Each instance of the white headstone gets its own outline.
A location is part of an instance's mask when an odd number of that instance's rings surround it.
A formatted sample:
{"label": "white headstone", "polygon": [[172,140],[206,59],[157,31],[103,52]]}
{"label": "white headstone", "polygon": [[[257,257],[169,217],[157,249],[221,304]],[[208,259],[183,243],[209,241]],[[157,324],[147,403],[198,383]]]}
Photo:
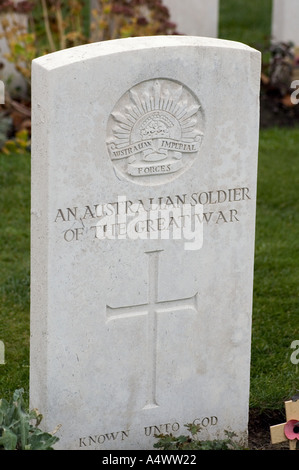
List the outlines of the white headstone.
{"label": "white headstone", "polygon": [[33,77],[31,329],[31,404],[43,414],[45,428],[49,431],[60,425],[58,449],[153,449],[154,434],[161,432],[186,433],[184,425],[193,422],[202,424],[201,439],[224,437],[224,430],[235,430],[241,442],[247,438],[250,355],[259,111],[260,53],[240,43],[184,36],[158,36],[101,42],[50,54],[33,61]]}
{"label": "white headstone", "polygon": [[274,42],[287,42],[292,41],[297,47],[299,44],[299,0],[273,0],[272,21],[272,38]]}
{"label": "white headstone", "polygon": [[[6,55],[10,53],[10,48],[5,36],[0,39],[0,63],[4,65],[0,69],[0,80],[6,83],[7,88],[12,92],[18,92],[27,90],[27,85],[25,79],[20,72],[16,69],[15,64],[7,59]],[[3,32],[2,21],[8,22],[11,28],[14,24],[18,25],[19,31],[23,33],[27,31],[28,23],[28,18],[26,14],[18,13],[14,12],[1,14],[0,11],[0,36]],[[14,3],[18,3],[22,0],[14,0]]]}
{"label": "white headstone", "polygon": [[168,8],[170,14],[170,18],[177,26],[177,31],[181,34],[216,38],[218,34],[219,6],[219,0],[163,0],[163,4]]}

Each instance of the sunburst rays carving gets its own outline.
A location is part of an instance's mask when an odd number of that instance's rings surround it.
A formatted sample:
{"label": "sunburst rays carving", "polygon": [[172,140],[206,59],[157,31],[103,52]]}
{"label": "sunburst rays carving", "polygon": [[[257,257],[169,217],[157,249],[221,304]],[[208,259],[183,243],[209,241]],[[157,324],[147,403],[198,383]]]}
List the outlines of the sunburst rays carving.
{"label": "sunburst rays carving", "polygon": [[[155,176],[166,173],[173,173],[182,169],[184,165],[189,166],[187,159],[192,160],[192,156],[198,152],[203,136],[201,128],[202,122],[201,106],[195,96],[180,83],[166,79],[157,79],[144,82],[134,87],[125,94],[117,104],[111,114],[109,124],[109,138],[107,144],[112,161],[126,160],[125,164],[121,162],[122,170],[133,176],[145,176],[150,175]],[[157,165],[163,161],[163,165]],[[183,161],[186,155],[186,162]]]}

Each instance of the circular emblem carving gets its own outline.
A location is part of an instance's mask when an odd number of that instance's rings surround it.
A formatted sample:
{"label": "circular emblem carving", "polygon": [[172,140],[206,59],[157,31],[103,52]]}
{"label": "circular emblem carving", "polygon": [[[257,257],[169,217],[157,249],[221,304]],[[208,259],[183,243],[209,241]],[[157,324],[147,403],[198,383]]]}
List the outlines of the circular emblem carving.
{"label": "circular emblem carving", "polygon": [[168,182],[180,175],[191,166],[199,151],[203,137],[203,115],[200,104],[197,99],[187,87],[175,81],[167,79],[156,79],[143,82],[135,86],[124,94],[117,103],[108,119],[107,138],[107,145],[109,154],[117,172],[126,178],[139,184],[148,185],[156,185]]}

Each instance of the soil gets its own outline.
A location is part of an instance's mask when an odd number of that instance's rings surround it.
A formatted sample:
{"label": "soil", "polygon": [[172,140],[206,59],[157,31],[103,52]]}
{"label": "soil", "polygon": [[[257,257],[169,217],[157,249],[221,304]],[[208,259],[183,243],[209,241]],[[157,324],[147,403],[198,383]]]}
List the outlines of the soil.
{"label": "soil", "polygon": [[250,411],[249,420],[249,427],[248,431],[249,437],[248,442],[248,446],[250,450],[289,450],[289,443],[285,442],[280,444],[271,445],[270,432],[270,426],[279,424],[284,423],[286,419],[285,416],[284,411],[272,410],[265,410],[262,412],[254,409]]}

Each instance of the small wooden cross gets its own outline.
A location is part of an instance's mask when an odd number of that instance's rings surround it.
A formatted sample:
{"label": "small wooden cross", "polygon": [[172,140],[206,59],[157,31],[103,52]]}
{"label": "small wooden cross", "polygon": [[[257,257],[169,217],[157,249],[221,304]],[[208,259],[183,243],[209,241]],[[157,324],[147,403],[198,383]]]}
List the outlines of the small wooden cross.
{"label": "small wooden cross", "polygon": [[[285,403],[286,416],[287,422],[282,424],[276,425],[270,427],[271,441],[272,444],[276,444],[284,442],[289,440],[289,446],[290,450],[296,450],[296,446],[299,439],[299,398],[287,401]],[[291,434],[287,431],[291,429]]]}

